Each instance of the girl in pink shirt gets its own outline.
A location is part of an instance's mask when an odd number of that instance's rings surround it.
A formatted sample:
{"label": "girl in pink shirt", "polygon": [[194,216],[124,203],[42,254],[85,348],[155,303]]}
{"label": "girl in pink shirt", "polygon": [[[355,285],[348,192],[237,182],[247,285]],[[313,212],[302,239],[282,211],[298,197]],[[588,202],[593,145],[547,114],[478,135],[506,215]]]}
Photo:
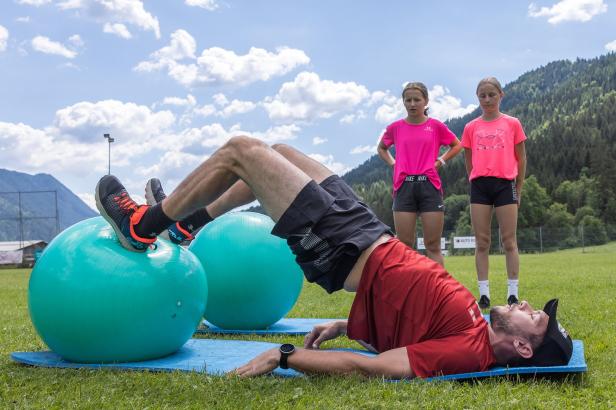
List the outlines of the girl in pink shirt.
{"label": "girl in pink shirt", "polygon": [[[413,247],[415,240],[417,213],[421,216],[424,235],[424,242],[427,256],[444,266],[440,242],[444,221],[444,208],[441,181],[437,170],[449,160],[459,153],[462,148],[456,136],[441,122],[427,116],[428,92],[424,83],[414,82],[406,85],[402,93],[403,102],[407,112],[407,117],[390,124],[386,129],[378,146],[378,154],[387,164],[393,167],[393,187],[394,193],[393,214],[397,237],[408,246]],[[437,156],[442,145],[447,145],[451,148],[440,157]],[[395,159],[388,150],[394,144],[396,155]]]}
{"label": "girl in pink shirt", "polygon": [[526,137],[519,120],[500,112],[500,102],[504,95],[501,85],[495,77],[488,77],[479,82],[476,92],[483,112],[481,117],[474,119],[466,125],[462,138],[462,145],[465,149],[465,162],[471,185],[471,220],[476,239],[475,259],[480,293],[479,306],[484,309],[490,306],[489,282],[488,280],[492,209],[495,212],[506,257],[506,265],[508,277],[508,304],[518,303],[518,284],[519,260],[516,235],[518,212],[524,179],[526,164],[525,143]]}

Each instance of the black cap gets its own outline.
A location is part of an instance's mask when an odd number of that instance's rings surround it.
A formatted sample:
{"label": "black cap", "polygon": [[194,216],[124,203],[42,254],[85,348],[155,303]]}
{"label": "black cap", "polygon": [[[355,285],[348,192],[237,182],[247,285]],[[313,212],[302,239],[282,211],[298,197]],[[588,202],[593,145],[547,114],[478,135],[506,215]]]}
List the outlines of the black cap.
{"label": "black cap", "polygon": [[557,320],[557,315],[558,299],[553,299],[547,302],[543,310],[549,317],[546,333],[542,342],[539,347],[535,350],[532,357],[524,361],[524,364],[530,366],[554,366],[567,365],[572,355],[573,349],[573,343],[568,333],[560,324]]}

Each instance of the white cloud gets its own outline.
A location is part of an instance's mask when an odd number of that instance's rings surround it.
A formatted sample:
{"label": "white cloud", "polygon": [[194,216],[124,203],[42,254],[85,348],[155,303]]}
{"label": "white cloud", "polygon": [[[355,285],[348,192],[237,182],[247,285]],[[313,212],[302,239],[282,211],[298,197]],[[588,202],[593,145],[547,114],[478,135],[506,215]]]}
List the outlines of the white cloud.
{"label": "white cloud", "polygon": [[185,4],[189,6],[194,6],[203,8],[210,11],[216,10],[219,7],[216,1],[217,0],[185,0]]}
{"label": "white cloud", "polygon": [[293,140],[297,138],[297,134],[301,131],[300,127],[294,124],[285,125],[275,126],[270,128],[264,132],[244,132],[240,130],[236,130],[233,135],[239,135],[243,134],[257,138],[269,144],[274,144],[279,142]]}
{"label": "white cloud", "polygon": [[119,141],[130,141],[137,144],[163,133],[175,123],[175,117],[171,112],[167,111],[152,112],[148,107],[131,103],[125,103],[115,100],[106,100],[97,102],[81,102],[57,111],[54,122],[54,126],[58,133],[68,139],[91,143],[100,141],[103,133],[111,133]]}
{"label": "white cloud", "polygon": [[220,106],[224,106],[228,104],[228,100],[225,95],[221,93],[218,93],[213,96],[214,103]]}
{"label": "white cloud", "polygon": [[158,50],[150,55],[150,60],[141,62],[135,67],[135,71],[140,71],[147,72],[159,70],[167,67],[170,71],[175,68],[178,60],[189,59],[196,59],[196,42],[192,36],[186,31],[181,29],[172,33],[170,44]]}
{"label": "white cloud", "polygon": [[366,116],[365,111],[361,110],[356,113],[352,114],[348,114],[344,116],[340,119],[340,123],[346,124],[350,124],[358,120],[365,118]]}
{"label": "white cloud", "polygon": [[[450,90],[443,86],[439,85],[435,85],[429,92],[429,116],[444,121],[453,118],[463,116],[477,108],[477,105],[473,104],[462,106],[461,99],[450,95]],[[380,123],[389,123],[395,120],[406,116],[406,112],[401,97],[395,96],[390,93],[381,99],[383,100],[382,105],[378,107],[375,113],[375,119]]]}
{"label": "white cloud", "polygon": [[124,24],[118,23],[105,23],[103,29],[105,33],[113,34],[124,39],[131,39],[132,35],[128,29]]}
{"label": "white cloud", "polygon": [[77,194],[77,196],[92,209],[98,212],[95,201],[95,195],[91,193],[81,193]]}
{"label": "white cloud", "polygon": [[327,138],[315,137],[312,140],[312,144],[315,145],[320,145],[327,142],[328,140]]}
{"label": "white cloud", "polygon": [[357,146],[353,148],[350,152],[350,154],[356,155],[358,154],[369,153],[373,154],[376,153],[376,146],[365,145],[363,146]]}
{"label": "white cloud", "polygon": [[195,114],[200,116],[205,117],[213,115],[217,112],[217,108],[213,105],[209,104],[196,108],[194,111]]}
{"label": "white cloud", "polygon": [[9,38],[9,33],[7,29],[1,25],[0,26],[0,52],[6,50],[8,38]]}
{"label": "white cloud", "polygon": [[209,157],[204,155],[199,155],[178,151],[167,151],[161,155],[159,162],[148,167],[137,167],[136,172],[141,175],[146,179],[152,177],[156,177],[163,180],[167,189],[178,184],[195,168]]}
{"label": "white cloud", "polygon": [[[85,180],[95,180],[102,174],[107,172],[108,160],[107,144],[103,137],[103,133],[110,132],[116,141],[111,145],[112,159],[112,170],[131,167],[131,173],[137,158],[142,161],[154,150],[158,149],[157,141],[173,140],[173,137],[165,139],[169,127],[173,122],[173,116],[167,112],[151,112],[148,108],[131,103],[121,103],[117,101],[102,101],[96,103],[82,102],[58,111],[53,125],[40,129],[36,129],[24,124],[16,124],[0,122],[0,162],[6,167],[22,171],[35,173],[44,170],[55,175],[63,175],[69,178],[81,178]],[[128,177],[126,183],[133,188],[140,185],[143,181],[132,181]],[[162,152],[155,156],[156,160],[162,156]]]}
{"label": "white cloud", "polygon": [[351,168],[342,163],[335,161],[333,155],[309,154],[308,156],[313,159],[322,164],[336,174],[341,175],[349,171]]}
{"label": "white cloud", "polygon": [[76,34],[74,35],[73,35],[68,39],[70,43],[77,47],[81,47],[85,44],[81,37],[77,34]]}
{"label": "white cloud", "polygon": [[17,22],[24,23],[29,23],[30,21],[30,17],[28,16],[24,16],[22,17],[18,17],[14,20]]}
{"label": "white cloud", "polygon": [[616,40],[610,42],[605,45],[605,49],[610,52],[616,52]]}
{"label": "white cloud", "polygon": [[603,0],[562,0],[550,7],[539,7],[533,3],[529,4],[528,12],[530,16],[535,18],[544,17],[548,17],[549,24],[558,24],[563,22],[572,21],[585,22],[589,21],[596,15],[607,12],[608,7]]}
{"label": "white cloud", "polygon": [[195,106],[197,102],[194,96],[190,94],[188,94],[186,98],[174,97],[168,97],[164,98],[162,103],[163,105],[182,106]]}
{"label": "white cloud", "polygon": [[382,101],[389,95],[389,91],[374,91],[370,96],[370,98],[367,104],[369,106],[373,105]]}
{"label": "white cloud", "polygon": [[[187,87],[223,84],[245,85],[258,81],[266,81],[275,76],[284,75],[300,65],[307,64],[310,60],[303,51],[289,48],[280,48],[273,52],[258,48],[252,47],[246,55],[239,55],[232,51],[217,47],[206,49],[202,51],[201,55],[195,58],[196,43],[193,37],[184,30],[178,30],[173,33],[170,45],[162,48],[151,55],[149,60],[141,62],[136,66],[134,70],[145,72],[166,69],[169,76],[179,83]],[[197,59],[191,63],[180,63],[184,59]]]}
{"label": "white cloud", "polygon": [[17,2],[18,4],[27,5],[38,7],[46,4],[51,3],[52,0],[17,0]]}
{"label": "white cloud", "polygon": [[248,113],[256,108],[256,104],[252,102],[248,101],[242,101],[233,99],[220,113],[223,118],[227,118],[234,115]]}
{"label": "white cloud", "polygon": [[440,85],[435,85],[429,92],[430,99],[429,106],[429,115],[442,121],[445,121],[449,119],[463,116],[471,112],[478,107],[476,104],[469,104],[464,107],[461,103],[461,99],[450,95],[450,90]]}
{"label": "white cloud", "polygon": [[308,72],[302,72],[297,75],[293,82],[285,82],[275,96],[266,98],[263,104],[271,119],[279,121],[310,120],[321,118],[328,118],[339,112],[350,110],[369,97],[369,93],[365,86],[350,82],[343,83],[326,80],[321,80],[316,73]]}
{"label": "white cloud", "polygon": [[124,23],[134,25],[146,31],[153,31],[158,39],[160,36],[160,28],[158,19],[146,11],[142,0],[65,0],[57,4],[59,8],[65,10],[73,10],[82,11],[88,16],[98,21],[111,24]]}
{"label": "white cloud", "polygon": [[204,50],[197,60],[198,71],[193,81],[195,84],[222,83],[244,85],[259,81],[266,81],[275,76],[284,75],[300,65],[308,64],[310,60],[303,51],[289,48],[278,48],[275,53],[259,48],[251,47],[248,53],[244,55],[238,55],[234,52],[217,47]]}
{"label": "white cloud", "polygon": [[53,41],[46,37],[42,36],[36,36],[31,42],[32,48],[37,51],[47,54],[58,55],[67,58],[72,59],[77,56],[77,52],[69,49],[61,43]]}
{"label": "white cloud", "polygon": [[375,120],[380,123],[389,123],[399,118],[405,114],[405,110],[401,98],[388,94],[382,98],[383,103],[378,107],[375,113]]}
{"label": "white cloud", "polygon": [[58,138],[52,131],[36,129],[21,123],[17,124],[0,122],[0,162],[5,167],[27,172],[39,172],[43,169],[47,172],[65,172],[86,175],[97,170],[99,173],[105,169],[107,164],[107,153],[105,149],[93,150],[91,144],[78,143]]}

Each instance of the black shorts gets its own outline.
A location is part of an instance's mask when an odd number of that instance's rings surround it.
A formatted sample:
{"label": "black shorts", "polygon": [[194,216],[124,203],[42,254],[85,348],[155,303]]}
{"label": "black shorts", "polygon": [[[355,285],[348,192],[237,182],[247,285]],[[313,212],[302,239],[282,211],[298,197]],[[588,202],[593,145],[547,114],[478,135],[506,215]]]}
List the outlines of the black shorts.
{"label": "black shorts", "polygon": [[444,212],[444,206],[442,194],[430,181],[426,175],[408,175],[399,189],[394,193],[394,197],[392,209],[395,212],[413,212],[417,213],[426,212]]}
{"label": "black shorts", "polygon": [[492,205],[496,207],[513,204],[517,204],[518,197],[515,180],[510,180],[494,177],[479,177],[472,180],[470,190],[470,202],[477,204]]}
{"label": "black shorts", "polygon": [[391,229],[379,220],[367,206],[363,204],[349,186],[338,175],[331,175],[319,185],[313,180],[303,188],[273,228],[272,234],[287,240],[288,245],[296,257],[296,261],[302,269],[307,280],[318,284],[329,293],[342,289],[348,275],[363,251],[371,245],[382,235],[386,233],[393,236]]}

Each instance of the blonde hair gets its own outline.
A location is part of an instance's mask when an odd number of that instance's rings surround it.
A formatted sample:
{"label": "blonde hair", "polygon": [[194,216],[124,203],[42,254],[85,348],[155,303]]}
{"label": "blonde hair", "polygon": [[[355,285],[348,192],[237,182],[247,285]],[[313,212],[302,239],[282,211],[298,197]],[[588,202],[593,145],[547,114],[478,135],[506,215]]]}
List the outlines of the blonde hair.
{"label": "blonde hair", "polygon": [[494,86],[499,92],[502,96],[504,93],[502,87],[499,81],[494,77],[488,77],[481,79],[477,86],[476,90],[476,94],[477,94],[480,87],[485,84],[489,84]]}
{"label": "blonde hair", "polygon": [[427,87],[422,83],[420,82],[408,82],[403,89],[402,94],[402,98],[404,98],[404,94],[407,90],[412,89],[419,90],[427,102],[429,99]]}

